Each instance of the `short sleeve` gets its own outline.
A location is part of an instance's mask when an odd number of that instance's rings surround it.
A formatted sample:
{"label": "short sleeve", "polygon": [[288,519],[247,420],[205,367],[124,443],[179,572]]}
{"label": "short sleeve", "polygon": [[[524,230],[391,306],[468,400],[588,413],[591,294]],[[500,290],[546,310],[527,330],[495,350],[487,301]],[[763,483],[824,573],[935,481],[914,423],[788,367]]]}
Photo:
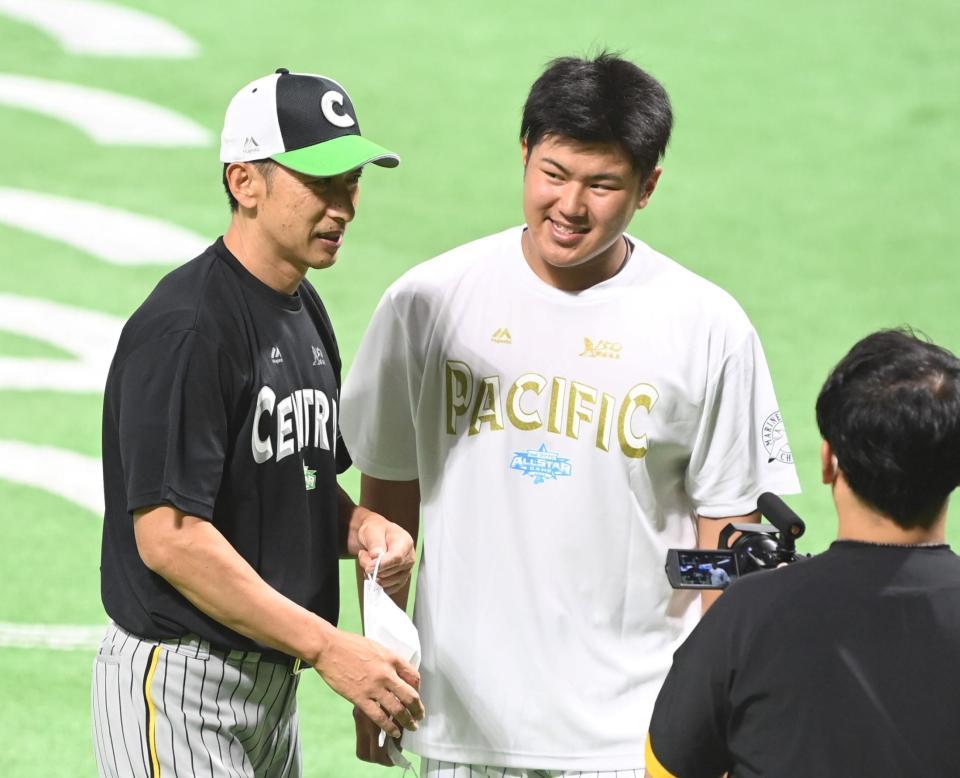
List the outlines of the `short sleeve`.
{"label": "short sleeve", "polygon": [[236,396],[236,374],[226,356],[213,344],[194,331],[182,331],[169,334],[143,345],[125,360],[120,381],[119,435],[128,511],[165,503],[197,517],[211,519],[216,496],[219,490],[227,447],[230,411]]}
{"label": "short sleeve", "polygon": [[758,496],[767,490],[779,494],[792,494],[800,491],[792,456],[763,350],[755,331],[751,328],[736,348],[724,355],[719,366],[707,387],[704,406],[687,471],[687,489],[700,515],[718,518],[742,515],[756,510]]}
{"label": "short sleeve", "polygon": [[365,474],[385,480],[411,480],[418,477],[415,415],[422,375],[422,363],[411,345],[406,322],[398,312],[393,297],[393,290],[388,290],[380,302],[363,338],[343,387],[341,425],[342,434],[355,466]]}
{"label": "short sleeve", "polygon": [[725,741],[729,714],[728,681],[732,673],[726,620],[722,614],[722,596],[674,655],[673,665],[659,693],[652,716],[648,735],[646,769],[655,778],[717,778],[731,768],[731,760]]}

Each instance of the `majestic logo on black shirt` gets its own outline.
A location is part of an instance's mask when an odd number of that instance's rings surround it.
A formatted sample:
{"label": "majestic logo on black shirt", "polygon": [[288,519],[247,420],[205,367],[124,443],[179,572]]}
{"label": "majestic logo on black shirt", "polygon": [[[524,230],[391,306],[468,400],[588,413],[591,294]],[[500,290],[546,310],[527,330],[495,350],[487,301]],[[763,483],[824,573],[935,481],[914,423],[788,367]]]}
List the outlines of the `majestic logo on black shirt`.
{"label": "majestic logo on black shirt", "polygon": [[[275,457],[277,462],[307,447],[335,451],[337,435],[337,403],[326,396],[322,391],[311,388],[298,389],[277,402],[276,393],[269,387],[263,386],[258,394],[252,427],[251,442],[253,456],[256,463],[261,464]],[[266,428],[262,434],[261,426]]]}

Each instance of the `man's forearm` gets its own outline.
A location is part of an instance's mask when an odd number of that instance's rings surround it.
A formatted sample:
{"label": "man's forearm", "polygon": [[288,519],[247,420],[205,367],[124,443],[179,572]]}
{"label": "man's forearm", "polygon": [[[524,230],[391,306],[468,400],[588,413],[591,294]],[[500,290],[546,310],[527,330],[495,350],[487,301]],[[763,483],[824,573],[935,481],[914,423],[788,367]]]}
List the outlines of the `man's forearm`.
{"label": "man's forearm", "polygon": [[296,604],[268,585],[210,522],[187,515],[169,506],[158,506],[135,516],[135,533],[141,556],[150,569],[165,579],[197,608],[226,627],[255,641],[316,665],[335,628],[315,614]]}
{"label": "man's forearm", "polygon": [[[698,516],[698,548],[707,549],[717,549],[719,545],[719,537],[724,528],[731,523],[757,523],[760,519],[759,511],[747,515],[723,518],[711,518]],[[702,613],[706,613],[710,606],[718,599],[723,591],[717,590],[702,590],[701,597]]]}
{"label": "man's forearm", "polygon": [[[363,508],[384,516],[408,531],[416,544],[419,532],[420,510],[420,494],[418,481],[388,481],[362,475],[360,504]],[[406,609],[411,584],[409,580],[402,587],[391,593],[391,597],[401,609]],[[362,613],[364,572],[357,566],[358,591]]]}

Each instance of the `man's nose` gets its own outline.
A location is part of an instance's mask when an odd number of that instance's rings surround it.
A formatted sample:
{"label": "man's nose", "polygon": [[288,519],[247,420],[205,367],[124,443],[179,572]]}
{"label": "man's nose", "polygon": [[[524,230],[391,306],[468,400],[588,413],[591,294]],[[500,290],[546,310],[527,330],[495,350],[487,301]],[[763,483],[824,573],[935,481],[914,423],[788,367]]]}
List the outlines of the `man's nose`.
{"label": "man's nose", "polygon": [[327,195],[327,215],[345,223],[350,221],[354,218],[356,210],[356,197],[357,189],[346,182],[337,182],[329,188]]}
{"label": "man's nose", "polygon": [[561,213],[565,216],[572,219],[582,218],[586,213],[585,191],[583,185],[572,181],[565,184],[560,195],[559,203],[558,203]]}

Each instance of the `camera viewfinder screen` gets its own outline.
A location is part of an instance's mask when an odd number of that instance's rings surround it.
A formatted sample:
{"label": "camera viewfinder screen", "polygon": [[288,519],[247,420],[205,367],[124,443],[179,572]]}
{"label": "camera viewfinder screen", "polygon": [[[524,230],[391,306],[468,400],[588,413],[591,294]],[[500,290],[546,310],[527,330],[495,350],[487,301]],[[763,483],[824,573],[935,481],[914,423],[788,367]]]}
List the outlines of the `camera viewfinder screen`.
{"label": "camera viewfinder screen", "polygon": [[683,584],[697,586],[724,587],[737,578],[738,573],[734,553],[729,551],[691,550],[678,552],[680,580]]}

